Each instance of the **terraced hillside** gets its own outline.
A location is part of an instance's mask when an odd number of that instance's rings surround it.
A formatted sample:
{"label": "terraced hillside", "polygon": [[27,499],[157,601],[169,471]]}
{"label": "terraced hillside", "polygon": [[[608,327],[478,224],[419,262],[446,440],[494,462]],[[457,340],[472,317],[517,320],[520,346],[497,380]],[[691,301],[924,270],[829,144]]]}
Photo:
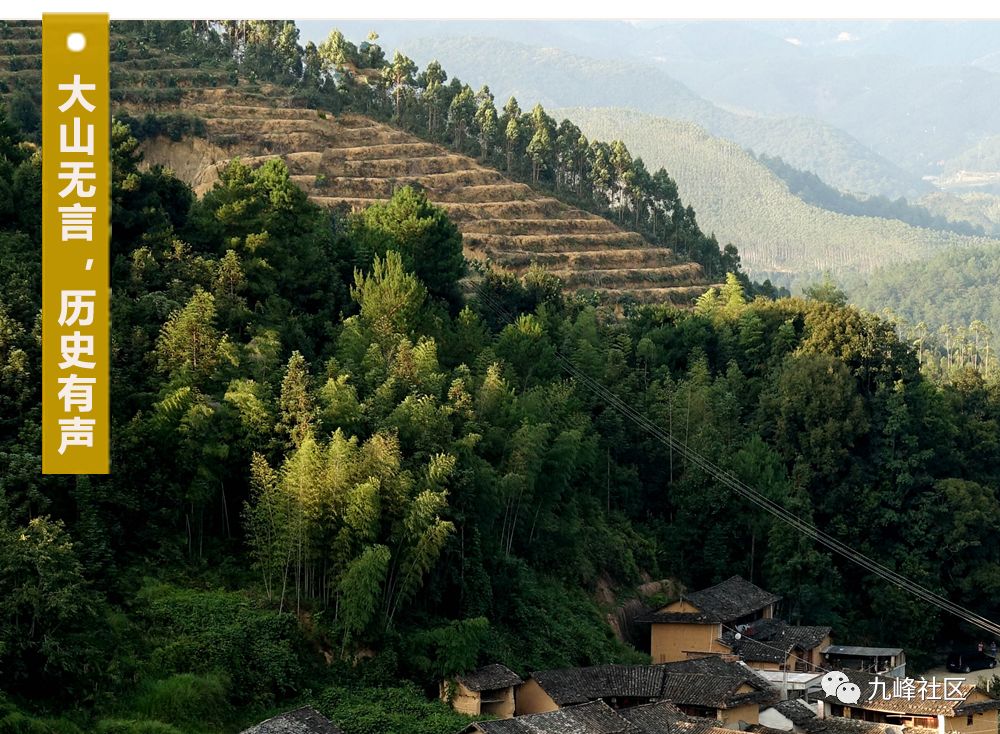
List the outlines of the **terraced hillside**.
{"label": "terraced hillside", "polygon": [[697,263],[681,262],[670,249],[650,245],[641,235],[621,230],[606,219],[569,206],[465,157],[386,125],[358,115],[327,116],[314,109],[253,104],[228,90],[204,90],[186,96],[180,108],[204,120],[206,136],[174,142],[162,137],[145,143],[146,162],[170,167],[201,193],[211,186],[228,160],[237,157],[252,162],[278,156],[286,161],[293,179],[319,204],[357,208],[388,198],[395,188],[409,184],[423,187],[431,200],[445,208],[462,232],[467,256],[522,272],[535,261],[562,279],[568,290],[593,290],[613,298],[628,295],[642,301],[686,302],[703,292],[707,284]]}
{"label": "terraced hillside", "polygon": [[[150,48],[118,47],[113,53],[113,95],[119,110],[135,116],[181,112],[204,121],[204,131],[175,141],[161,136],[144,142],[145,163],[171,168],[200,194],[210,188],[227,162],[237,157],[253,163],[277,156],[286,162],[295,181],[319,204],[360,208],[388,198],[397,187],[409,184],[421,186],[431,200],[445,208],[462,232],[467,257],[522,273],[535,261],[560,278],[568,291],[593,291],[614,302],[626,297],[642,302],[689,303],[710,285],[698,263],[682,261],[671,249],[653,245],[637,233],[624,231],[608,220],[576,208],[512,180],[470,158],[422,140],[393,127],[359,115],[331,115],[295,103],[282,88],[242,88],[236,75],[217,69],[186,68],[180,58]],[[38,25],[4,29],[11,56],[0,74],[0,84],[21,85],[37,71],[35,59]]]}

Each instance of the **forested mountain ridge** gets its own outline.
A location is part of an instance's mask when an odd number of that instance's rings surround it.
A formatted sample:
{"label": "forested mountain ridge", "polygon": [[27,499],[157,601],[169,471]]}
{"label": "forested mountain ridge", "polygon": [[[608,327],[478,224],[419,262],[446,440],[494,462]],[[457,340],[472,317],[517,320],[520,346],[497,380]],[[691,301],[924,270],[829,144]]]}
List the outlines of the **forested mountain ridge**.
{"label": "forested mountain ridge", "polygon": [[[156,108],[188,93],[154,86],[128,88],[150,113],[112,126],[112,473],[108,476],[47,476],[40,474],[40,159],[23,96],[15,125],[0,113],[0,506],[0,728],[43,734],[221,734],[306,702],[331,717],[346,734],[454,734],[469,722],[436,700],[440,679],[492,661],[518,671],[649,658],[614,638],[593,595],[598,586],[624,595],[644,580],[669,577],[695,588],[740,573],[782,596],[791,619],[835,626],[844,640],[905,646],[914,666],[963,629],[735,497],[592,389],[595,382],[708,459],[838,538],[987,617],[1000,614],[1000,544],[992,524],[1000,512],[1000,387],[996,370],[954,368],[939,382],[920,374],[920,356],[887,322],[829,299],[754,299],[733,272],[684,310],[663,303],[616,310],[564,291],[542,270],[518,277],[487,272],[471,295],[459,291],[465,265],[455,223],[418,190],[402,186],[386,201],[355,212],[319,207],[294,180],[285,160],[230,164],[200,197],[167,170],[141,167],[138,138],[155,132],[198,141],[197,118],[156,116]],[[294,46],[294,25],[239,22],[214,28],[196,23],[139,24],[144,39],[214,33],[226,53],[238,46],[246,71],[273,68],[264,51]],[[547,162],[542,117],[528,163]],[[695,224],[684,208],[675,226]]]}
{"label": "forested mountain ridge", "polygon": [[799,278],[822,270],[867,272],[886,263],[926,258],[948,248],[1000,246],[1000,241],[911,226],[897,220],[840,214],[807,204],[790,192],[787,185],[738,145],[713,137],[694,125],[623,110],[589,109],[560,110],[577,121],[589,135],[621,137],[628,146],[652,165],[666,167],[695,207],[703,227],[722,240],[739,243],[743,263],[755,277]]}
{"label": "forested mountain ridge", "polygon": [[408,38],[401,48],[416,59],[437,60],[476,84],[487,83],[499,93],[557,108],[588,107],[615,107],[638,110],[651,115],[693,122],[712,134],[738,143],[742,147],[780,157],[798,168],[814,171],[825,181],[844,191],[909,197],[931,190],[931,186],[835,127],[806,117],[745,114],[712,104],[669,75],[669,70],[646,62],[587,58],[551,48],[478,36],[457,38]]}
{"label": "forested mountain ridge", "polygon": [[938,356],[947,362],[982,363],[989,359],[996,360],[997,338],[1000,333],[1000,301],[997,294],[997,285],[1000,281],[1000,248],[972,249],[946,251],[925,261],[878,269],[865,277],[846,278],[845,286],[853,302],[875,312],[888,311],[897,322],[902,333],[915,344],[934,343],[939,351]]}
{"label": "forested mountain ridge", "polygon": [[[581,58],[603,63],[609,71],[596,70],[594,89],[611,99],[627,81],[619,78],[623,68],[641,69],[636,78],[657,79],[647,93],[609,101],[585,99],[567,103],[550,97],[557,93],[518,69],[537,68],[507,63],[508,75],[521,93],[536,85],[546,106],[618,106],[689,120],[749,148],[779,156],[806,170],[813,170],[842,190],[863,194],[882,194],[894,198],[915,193],[848,186],[802,158],[791,161],[786,154],[762,146],[768,131],[747,129],[748,134],[764,135],[759,143],[717,130],[707,118],[687,117],[654,104],[696,96],[716,108],[750,119],[809,121],[793,132],[804,141],[813,138],[817,149],[823,144],[822,128],[838,130],[840,141],[852,139],[873,156],[904,170],[911,180],[946,172],[959,157],[967,162],[961,167],[973,171],[999,170],[978,153],[982,142],[995,150],[1000,120],[992,103],[999,86],[996,22],[900,21],[677,21],[628,23],[615,21],[404,22],[386,23],[380,28],[388,42],[422,59],[437,57],[465,76],[492,63],[492,56],[513,60],[515,48],[531,47],[537,66],[547,70],[553,63],[571,71]],[[326,34],[316,21],[306,24],[309,32]],[[347,25],[353,29],[368,28],[362,21]],[[678,82],[688,94],[677,96]],[[846,160],[864,161],[852,153]],[[838,145],[838,155],[851,151]],[[487,75],[499,83],[501,76]]]}
{"label": "forested mountain ridge", "polygon": [[984,192],[954,193],[938,192],[922,197],[919,201],[920,205],[937,215],[951,220],[964,221],[981,228],[990,235],[996,236],[1000,235],[1000,196]]}
{"label": "forested mountain ridge", "polygon": [[984,228],[963,219],[953,220],[932,212],[919,204],[913,204],[901,197],[895,200],[882,196],[869,196],[861,197],[840,191],[823,182],[815,173],[794,168],[778,157],[771,157],[761,153],[756,158],[786,184],[791,192],[805,202],[834,212],[856,216],[869,216],[887,219],[895,219],[914,226],[953,232],[971,236],[983,236],[987,233]]}

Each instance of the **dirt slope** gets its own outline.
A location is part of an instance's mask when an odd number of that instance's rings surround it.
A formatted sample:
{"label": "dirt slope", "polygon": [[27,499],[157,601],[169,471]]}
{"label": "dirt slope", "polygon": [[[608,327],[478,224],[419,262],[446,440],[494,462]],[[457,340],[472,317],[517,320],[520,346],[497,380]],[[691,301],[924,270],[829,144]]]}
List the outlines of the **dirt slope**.
{"label": "dirt slope", "polygon": [[627,295],[637,300],[687,303],[708,285],[699,265],[681,261],[670,249],[651,245],[641,235],[621,230],[610,221],[562,203],[475,161],[382,123],[357,115],[330,116],[311,108],[262,106],[259,100],[244,99],[230,90],[202,90],[190,93],[177,108],[205,120],[206,136],[174,142],[162,137],[144,143],[145,162],[169,167],[201,193],[210,188],[227,161],[237,156],[251,163],[279,155],[287,164],[293,178],[318,204],[360,208],[389,197],[396,188],[410,183],[423,187],[431,200],[445,208],[461,230],[468,258],[487,260],[519,273],[536,261],[562,279],[568,290],[590,289],[616,299]]}

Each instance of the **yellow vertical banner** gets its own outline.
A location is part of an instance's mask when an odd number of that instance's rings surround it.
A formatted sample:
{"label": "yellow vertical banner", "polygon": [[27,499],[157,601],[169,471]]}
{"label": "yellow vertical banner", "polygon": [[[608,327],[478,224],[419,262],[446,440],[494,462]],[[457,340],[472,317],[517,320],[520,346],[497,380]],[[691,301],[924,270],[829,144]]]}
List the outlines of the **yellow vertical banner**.
{"label": "yellow vertical banner", "polygon": [[109,472],[110,438],[110,313],[109,309],[110,207],[110,126],[109,19],[107,14],[44,14],[42,25],[42,208],[43,241],[42,266],[42,471],[46,474],[105,474]]}

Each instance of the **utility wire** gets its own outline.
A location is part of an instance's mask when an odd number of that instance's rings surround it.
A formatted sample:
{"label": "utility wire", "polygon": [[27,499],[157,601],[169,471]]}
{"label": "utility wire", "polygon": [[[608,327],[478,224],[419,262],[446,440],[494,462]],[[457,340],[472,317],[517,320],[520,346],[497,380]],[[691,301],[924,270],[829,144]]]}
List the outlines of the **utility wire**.
{"label": "utility wire", "polygon": [[[610,406],[662,443],[672,448],[694,465],[747,500],[780,520],[799,532],[875,575],[918,598],[951,614],[984,631],[1000,637],[1000,625],[932,591],[850,547],[804,520],[738,479],[732,473],[717,466],[668,432],[664,431],[635,410],[610,390],[583,372],[556,347],[555,356],[565,370]],[[482,281],[475,286],[481,302],[508,324],[513,324],[514,318],[486,289]]]}

